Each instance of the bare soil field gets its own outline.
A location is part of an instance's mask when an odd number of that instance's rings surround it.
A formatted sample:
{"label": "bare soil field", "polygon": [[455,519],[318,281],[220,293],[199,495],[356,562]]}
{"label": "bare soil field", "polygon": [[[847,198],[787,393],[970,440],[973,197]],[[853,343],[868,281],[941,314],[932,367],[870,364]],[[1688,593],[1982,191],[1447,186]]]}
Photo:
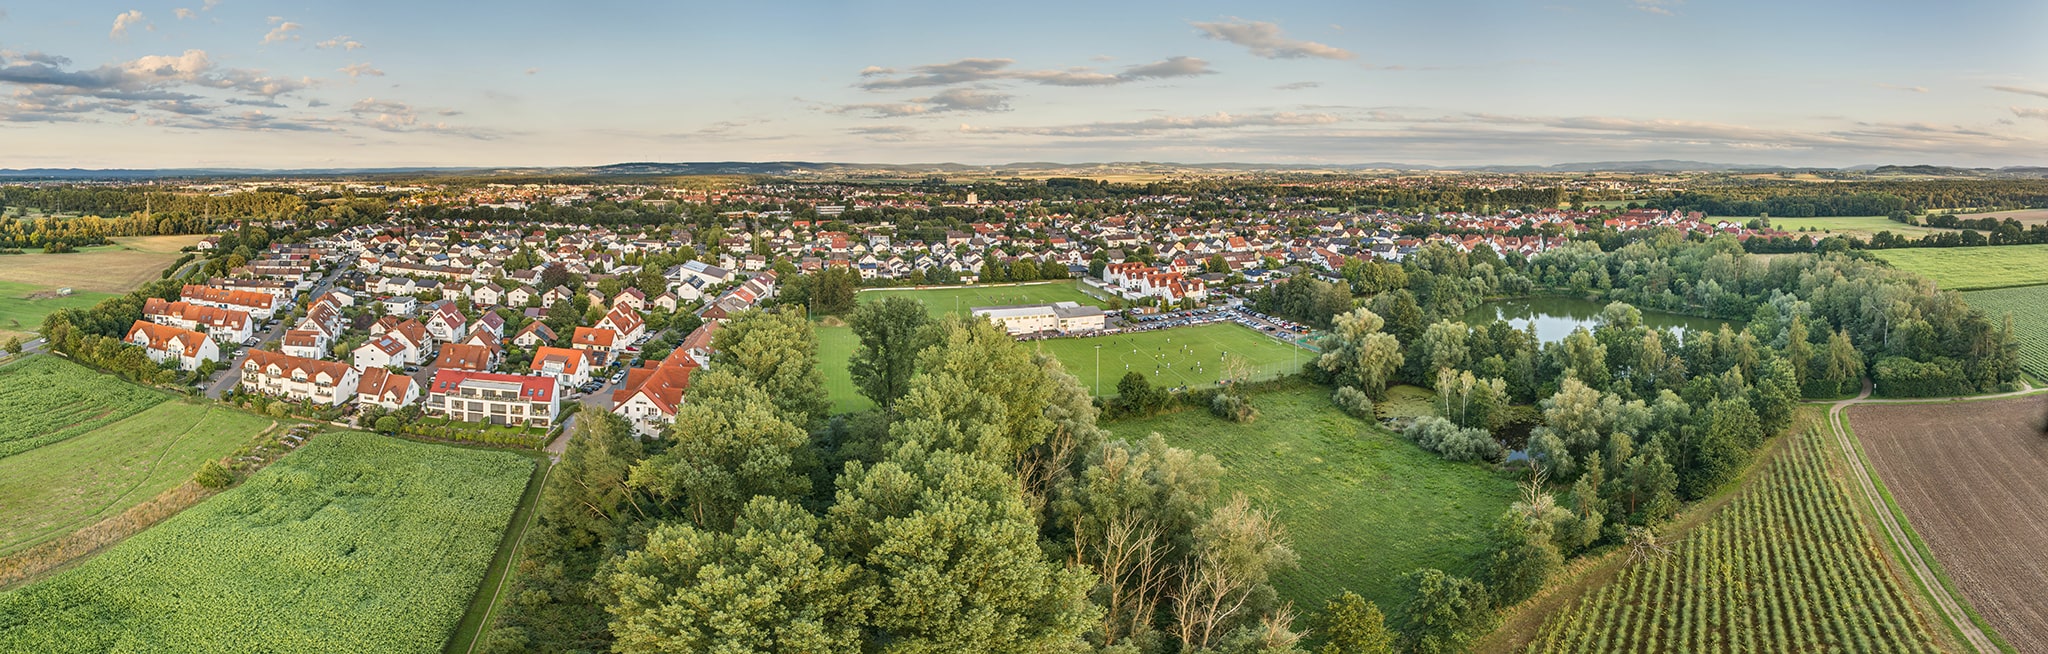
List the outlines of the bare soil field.
{"label": "bare soil field", "polygon": [[2014,648],[2023,652],[2048,651],[2048,559],[2038,548],[2048,541],[2048,455],[2048,438],[2040,431],[2047,404],[2040,395],[2002,400],[1937,404],[1867,404],[1851,407],[1846,414],[1875,470],[1948,577],[1976,611]]}

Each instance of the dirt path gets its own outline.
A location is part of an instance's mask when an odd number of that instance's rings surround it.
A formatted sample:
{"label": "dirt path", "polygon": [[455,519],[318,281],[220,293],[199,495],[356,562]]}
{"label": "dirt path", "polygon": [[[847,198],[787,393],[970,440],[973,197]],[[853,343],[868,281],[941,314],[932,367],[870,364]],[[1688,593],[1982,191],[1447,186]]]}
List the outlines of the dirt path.
{"label": "dirt path", "polygon": [[1827,416],[1830,429],[1841,448],[1855,482],[1893,542],[1899,545],[1896,549],[1907,568],[1933,599],[1936,607],[1950,624],[1959,630],[1970,647],[1981,654],[1995,654],[2000,651],[1962,607],[1958,599],[1933,572],[1925,555],[1912,545],[1901,525],[1878,491],[1871,472],[1857,454],[1858,449],[1844,428],[1845,410],[1854,405],[1868,403],[1918,403],[1961,400],[1991,399],[2024,395],[2034,391],[2030,384],[2023,384],[2023,390],[1999,394],[1945,398],[1890,399],[1870,399],[1871,386],[1867,380],[1857,397],[1832,403]]}

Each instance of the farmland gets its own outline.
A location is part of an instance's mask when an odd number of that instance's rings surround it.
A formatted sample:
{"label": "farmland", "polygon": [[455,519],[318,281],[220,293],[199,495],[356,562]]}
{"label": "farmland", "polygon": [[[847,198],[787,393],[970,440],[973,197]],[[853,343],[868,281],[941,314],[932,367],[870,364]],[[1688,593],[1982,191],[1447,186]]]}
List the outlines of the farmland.
{"label": "farmland", "polygon": [[2048,381],[2048,285],[2032,286],[1968,292],[1962,296],[1973,307],[1978,308],[1997,321],[2008,315],[2012,318],[2015,337],[2019,346],[2019,359],[2023,371],[2035,379],[2037,386]]}
{"label": "farmland", "polygon": [[1946,290],[1989,289],[2048,283],[2048,244],[1939,248],[1906,248],[1873,251],[1878,257],[1896,267],[1929,277]]}
{"label": "farmland", "polygon": [[87,247],[68,254],[48,254],[33,252],[27,254],[0,256],[0,278],[45,290],[69,287],[77,290],[110,293],[125,293],[145,282],[160,278],[162,270],[180,257],[180,248],[194,244],[203,237],[197,235],[170,236],[118,237],[113,245]]}
{"label": "farmland", "polygon": [[93,431],[168,400],[168,396],[126,383],[76,364],[52,356],[31,356],[0,367],[0,461],[15,455]]}
{"label": "farmland", "polygon": [[1551,617],[1527,652],[1628,652],[1841,651],[1940,652],[1936,630],[1912,590],[1891,573],[1882,545],[1861,524],[1834,467],[1835,455],[1817,433],[1799,432],[1755,482],[1710,519],[1661,552],[1647,550],[1608,584],[1589,591],[1570,608]]}
{"label": "farmland", "polygon": [[[204,461],[227,455],[269,425],[271,421],[226,407],[174,402],[162,403],[122,420],[69,439],[0,460],[0,506],[9,507],[0,513],[0,554],[11,552],[123,511],[189,479]],[[108,380],[101,383],[113,386],[122,382]]]}
{"label": "farmland", "polygon": [[[1895,221],[1886,216],[1806,217],[1774,217],[1769,218],[1772,228],[1797,233],[1804,229],[1833,234],[1847,235],[1867,239],[1878,232],[1885,231],[1911,239],[1917,239],[1923,235],[1956,231],[1946,229],[1907,224]],[[1714,219],[1730,220],[1744,223],[1756,217],[1718,217]]]}
{"label": "farmland", "polygon": [[1999,636],[2020,652],[2048,651],[2048,561],[2039,553],[2039,544],[2048,541],[2048,475],[2048,442],[2040,431],[2044,410],[2042,396],[1971,402],[1857,405],[1846,412],[1850,425],[1883,484],[1954,588]]}
{"label": "farmland", "polygon": [[1517,493],[1512,479],[1478,464],[1447,462],[1375,424],[1347,416],[1331,405],[1326,388],[1296,384],[1252,398],[1262,415],[1253,423],[1229,423],[1201,410],[1189,410],[1148,419],[1120,421],[1107,426],[1118,438],[1141,439],[1156,431],[1175,446],[1215,456],[1228,470],[1222,483],[1223,493],[1244,492],[1256,506],[1273,512],[1286,527],[1300,558],[1300,569],[1279,574],[1274,581],[1282,596],[1299,607],[1316,606],[1346,588],[1389,608],[1404,600],[1397,577],[1419,567],[1434,567],[1458,574],[1473,574],[1472,560],[1484,549],[1489,526],[1507,507]]}
{"label": "farmland", "polygon": [[325,652],[343,644],[352,651],[439,652],[472,597],[533,470],[533,461],[515,454],[462,449],[346,432],[324,434],[242,484],[49,579],[0,595],[0,651],[69,652]]}
{"label": "farmland", "polygon": [[1017,285],[940,287],[923,289],[891,289],[869,290],[858,293],[856,298],[861,302],[873,302],[892,297],[906,297],[924,302],[933,317],[942,317],[949,314],[967,315],[971,307],[1050,303],[1068,301],[1093,306],[1103,306],[1102,301],[1080,290],[1078,281],[1069,280]]}

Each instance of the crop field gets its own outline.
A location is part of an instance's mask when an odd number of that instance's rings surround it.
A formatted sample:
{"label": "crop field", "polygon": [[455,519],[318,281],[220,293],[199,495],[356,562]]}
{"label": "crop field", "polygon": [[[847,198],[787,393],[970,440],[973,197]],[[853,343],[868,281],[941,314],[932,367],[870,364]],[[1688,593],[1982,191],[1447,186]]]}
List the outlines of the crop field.
{"label": "crop field", "polygon": [[1943,248],[1910,248],[1879,250],[1872,252],[1883,260],[1898,268],[1918,273],[1933,279],[1942,289],[1957,291],[2001,288],[2048,283],[2048,244],[2017,245]]}
{"label": "crop field", "polygon": [[166,395],[124,382],[54,356],[36,355],[0,367],[0,460],[86,433],[136,414],[169,399]]}
{"label": "crop field", "polygon": [[1103,301],[1080,290],[1079,280],[1059,280],[1039,283],[1028,283],[1017,285],[942,287],[922,289],[879,289],[862,291],[856,295],[859,302],[872,302],[891,297],[906,297],[924,302],[933,317],[942,317],[949,314],[967,315],[972,307],[1051,303],[1069,301],[1090,306],[1103,306]]}
{"label": "crop field", "polygon": [[348,432],[325,434],[234,488],[131,538],[76,567],[21,589],[0,593],[0,651],[60,654],[72,652],[438,652],[453,632],[486,569],[534,468],[533,460],[511,453],[463,449]]}
{"label": "crop field", "polygon": [[1253,395],[1261,416],[1249,424],[1230,423],[1197,408],[1147,419],[1119,421],[1106,426],[1119,438],[1140,439],[1158,431],[1174,446],[1212,455],[1227,468],[1222,493],[1242,492],[1286,525],[1302,566],[1274,579],[1282,597],[1298,607],[1314,607],[1347,588],[1385,607],[1397,607],[1405,598],[1398,577],[1420,567],[1433,567],[1457,574],[1474,574],[1473,560],[1485,549],[1489,527],[1517,496],[1514,480],[1478,464],[1449,462],[1372,423],[1352,418],[1332,406],[1327,389],[1303,383]]}
{"label": "crop field", "polygon": [[2048,209],[2021,209],[1981,213],[1958,214],[1958,217],[1968,219],[1995,218],[2001,220],[2009,218],[2030,226],[2035,224],[2048,223]]}
{"label": "crop field", "polygon": [[[1953,230],[1901,223],[1884,216],[1814,217],[1773,217],[1769,219],[1772,227],[1784,231],[1798,233],[1803,228],[1834,234],[1850,235],[1866,239],[1882,230],[1911,239],[1916,239],[1926,234],[1949,232]],[[1747,223],[1756,217],[1713,217]]]}
{"label": "crop field", "polygon": [[1923,613],[1914,591],[1891,572],[1883,544],[1863,527],[1832,462],[1837,460],[1814,432],[1798,434],[1760,479],[1686,537],[1625,567],[1613,581],[1584,595],[1574,606],[1553,616],[1526,652],[1940,652],[1931,619]]}
{"label": "crop field", "polygon": [[2034,379],[2037,386],[2048,381],[2048,285],[2031,286],[1967,292],[1962,296],[1972,307],[1982,310],[1996,322],[2009,314],[2013,321],[2014,333],[2019,346],[2019,359],[2023,371]]}
{"label": "crop field", "polygon": [[0,460],[0,526],[0,554],[8,553],[76,529],[122,511],[188,480],[203,462],[227,455],[271,424],[271,420],[216,405],[189,404],[175,401],[162,403],[120,421],[60,442]]}
{"label": "crop field", "polygon": [[2018,652],[2048,651],[2048,558],[2041,554],[2040,545],[2048,540],[2048,441],[2040,429],[2048,403],[2038,396],[1989,401],[1907,404],[1864,404],[1846,411],[1856,437],[1891,496],[1952,584],[1983,619]]}

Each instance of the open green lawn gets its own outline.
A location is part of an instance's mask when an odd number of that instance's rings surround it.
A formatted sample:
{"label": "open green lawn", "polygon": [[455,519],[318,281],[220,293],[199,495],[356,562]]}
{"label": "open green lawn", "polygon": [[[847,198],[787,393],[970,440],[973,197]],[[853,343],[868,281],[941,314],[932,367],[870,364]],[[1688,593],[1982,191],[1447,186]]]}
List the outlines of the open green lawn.
{"label": "open green lawn", "polygon": [[0,342],[11,336],[21,337],[25,341],[29,339],[31,333],[38,331],[45,316],[60,309],[88,307],[115,294],[89,291],[74,291],[72,295],[61,297],[38,296],[38,294],[53,293],[56,289],[9,281],[0,281]]}
{"label": "open green lawn", "polygon": [[1904,248],[1873,251],[1875,255],[1896,267],[1924,275],[1934,280],[1945,290],[1967,290],[1999,288],[2048,283],[2048,244],[1939,248]]}
{"label": "open green lawn", "polygon": [[0,460],[90,432],[167,401],[169,395],[134,385],[55,356],[32,355],[0,367]]}
{"label": "open green lawn", "polygon": [[1090,306],[1104,306],[1103,301],[1081,291],[1078,280],[1059,280],[1016,285],[941,287],[922,289],[885,289],[865,290],[857,294],[859,302],[871,302],[890,297],[907,297],[924,302],[934,317],[940,317],[950,314],[967,315],[972,307],[1049,303],[1071,301]]}
{"label": "open green lawn", "polygon": [[0,652],[438,652],[451,635],[482,578],[535,465],[522,455],[411,442],[358,432],[324,433],[239,486],[184,512],[65,572],[0,596]]}
{"label": "open green lawn", "polygon": [[204,461],[226,456],[273,422],[220,405],[175,402],[165,402],[102,428],[0,460],[0,526],[0,554],[11,552],[75,530],[128,509],[190,479]]}
{"label": "open green lawn", "polygon": [[[1834,234],[1851,235],[1865,239],[1881,231],[1888,231],[1907,238],[1916,239],[1925,234],[1955,231],[1896,222],[1885,216],[1809,217],[1773,217],[1769,219],[1772,227],[1784,231],[1798,233],[1804,228]],[[1746,223],[1756,216],[1738,217],[1716,216],[1712,219],[1723,219]]]}
{"label": "open green lawn", "polygon": [[1982,310],[1995,321],[2002,321],[2008,314],[2013,322],[2014,334],[2019,346],[2019,357],[2022,369],[2036,380],[2036,384],[2048,383],[2048,285],[2030,286],[1968,292],[1963,294],[1965,301],[1975,308]]}
{"label": "open green lawn", "polygon": [[1278,576],[1276,586],[1297,608],[1318,607],[1330,597],[1348,588],[1390,610],[1403,600],[1397,578],[1417,568],[1433,567],[1459,574],[1475,573],[1474,559],[1483,549],[1488,528],[1518,493],[1512,480],[1479,464],[1447,462],[1374,424],[1345,416],[1330,403],[1328,389],[1303,383],[1253,396],[1261,417],[1249,424],[1230,423],[1198,410],[1108,425],[1119,438],[1139,438],[1158,431],[1173,445],[1215,456],[1228,470],[1223,485],[1224,493],[1244,492],[1261,508],[1274,512],[1288,529],[1301,560],[1301,569]]}
{"label": "open green lawn", "polygon": [[[1049,351],[1060,360],[1066,370],[1092,389],[1097,382],[1097,343],[1102,346],[1099,354],[1101,394],[1114,395],[1116,383],[1129,371],[1143,372],[1155,385],[1198,387],[1215,383],[1223,375],[1221,356],[1226,352],[1248,357],[1255,367],[1255,378],[1262,379],[1294,372],[1316,353],[1291,346],[1254,330],[1228,322],[1154,331],[1083,338],[1058,338],[1023,343],[1024,347]],[[859,343],[849,327],[818,326],[821,368],[835,412],[860,411],[873,405],[853,387],[847,362]]]}

